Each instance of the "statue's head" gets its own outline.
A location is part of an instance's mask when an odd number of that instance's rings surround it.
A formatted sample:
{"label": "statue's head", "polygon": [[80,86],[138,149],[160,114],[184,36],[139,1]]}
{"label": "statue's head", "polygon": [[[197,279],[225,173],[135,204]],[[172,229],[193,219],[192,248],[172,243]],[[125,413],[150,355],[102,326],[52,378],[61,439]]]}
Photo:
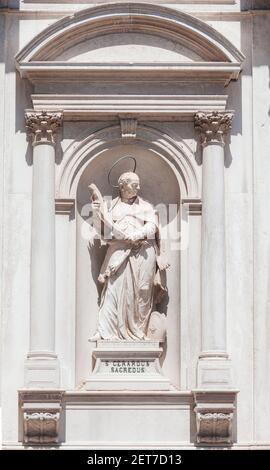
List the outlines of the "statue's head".
{"label": "statue's head", "polygon": [[119,177],[118,181],[118,185],[121,196],[128,199],[135,197],[140,189],[140,180],[137,174],[133,172],[125,172]]}

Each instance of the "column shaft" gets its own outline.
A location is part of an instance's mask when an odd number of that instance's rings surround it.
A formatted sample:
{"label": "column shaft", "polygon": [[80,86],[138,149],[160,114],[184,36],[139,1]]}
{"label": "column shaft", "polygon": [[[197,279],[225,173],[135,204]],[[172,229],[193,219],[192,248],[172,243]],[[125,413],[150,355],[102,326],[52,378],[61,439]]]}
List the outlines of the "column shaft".
{"label": "column shaft", "polygon": [[32,209],[31,244],[30,325],[30,347],[25,366],[25,386],[31,388],[57,388],[59,384],[59,367],[55,349],[55,139],[55,134],[60,125],[62,117],[60,113],[54,113],[26,111],[26,128],[33,145]]}
{"label": "column shaft", "polygon": [[55,243],[55,211],[54,194],[55,190],[54,186],[55,182],[55,153],[54,146],[48,142],[41,144],[36,144],[33,149],[33,177],[32,224],[31,259],[31,303],[30,326],[30,352],[53,353],[55,344]]}
{"label": "column shaft", "polygon": [[203,169],[202,206],[202,351],[206,353],[208,351],[226,351],[226,313],[225,309],[226,301],[225,274],[225,230],[224,225],[225,221],[224,196],[224,150],[222,144],[210,144],[203,147]]}
{"label": "column shaft", "polygon": [[230,388],[231,380],[230,363],[226,349],[226,282],[225,231],[225,199],[224,176],[224,135],[231,128],[232,114],[214,112],[212,113],[198,113],[195,117],[195,128],[200,131],[203,149],[202,188],[202,242],[201,265],[202,290],[201,297],[202,325],[201,329],[202,337],[202,348],[199,358],[198,365],[197,386],[203,389],[212,388]]}

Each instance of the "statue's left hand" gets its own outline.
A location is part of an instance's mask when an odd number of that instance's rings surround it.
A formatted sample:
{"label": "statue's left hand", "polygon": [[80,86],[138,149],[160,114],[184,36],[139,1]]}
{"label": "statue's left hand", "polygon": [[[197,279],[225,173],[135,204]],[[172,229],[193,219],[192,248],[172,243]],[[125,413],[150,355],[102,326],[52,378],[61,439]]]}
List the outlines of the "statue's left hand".
{"label": "statue's left hand", "polygon": [[157,257],[157,264],[160,270],[165,270],[169,268],[170,266],[170,265],[165,255],[162,254]]}

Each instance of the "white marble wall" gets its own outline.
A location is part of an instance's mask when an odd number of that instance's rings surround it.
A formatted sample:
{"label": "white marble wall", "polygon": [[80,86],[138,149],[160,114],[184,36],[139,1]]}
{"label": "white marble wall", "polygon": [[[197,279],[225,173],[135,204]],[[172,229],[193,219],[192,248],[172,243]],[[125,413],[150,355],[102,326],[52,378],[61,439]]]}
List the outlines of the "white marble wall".
{"label": "white marble wall", "polygon": [[17,441],[18,432],[17,405],[17,389],[23,386],[23,369],[24,359],[28,349],[29,331],[29,304],[30,294],[29,290],[30,274],[29,268],[30,262],[31,194],[31,182],[32,168],[29,163],[27,149],[27,143],[23,132],[23,107],[27,106],[24,90],[24,83],[19,83],[16,87],[17,79],[14,64],[14,55],[18,49],[19,25],[19,17],[6,15],[4,48],[5,58],[5,78],[1,83],[4,88],[4,99],[3,130],[0,141],[3,146],[3,157],[1,164],[3,171],[1,179],[1,194],[3,202],[3,214],[1,218],[3,237],[1,252],[3,256],[1,272],[3,276],[2,285],[2,374],[3,382],[2,393],[3,407],[2,411],[3,427],[3,440],[8,441]]}
{"label": "white marble wall", "polygon": [[[5,51],[4,47],[5,41],[5,18],[2,14],[0,17],[0,97],[1,115],[4,116],[4,93],[5,71]],[[3,143],[4,129],[4,119],[1,119],[0,124],[0,153],[1,171],[2,176],[3,174],[4,147]],[[3,217],[3,197],[2,180],[1,184],[0,199],[0,208],[1,206],[0,218],[2,221]],[[0,239],[1,246],[2,248],[3,242],[3,225],[1,222]],[[2,388],[2,375],[0,378],[0,385],[1,389],[0,396],[1,398]],[[2,267],[2,249],[1,249],[0,260],[0,264]],[[0,359],[0,369],[2,366],[2,353]],[[2,327],[1,329],[0,337],[2,345]],[[0,283],[2,286],[2,269],[1,274]],[[1,324],[2,322],[2,308],[1,310]]]}
{"label": "white marble wall", "polygon": [[[160,2],[172,7],[194,12],[231,40],[246,56],[243,72],[239,80],[230,84],[223,92],[229,96],[228,108],[236,111],[230,142],[226,147],[225,174],[226,201],[227,325],[228,351],[233,362],[233,384],[239,391],[238,401],[237,438],[239,444],[266,443],[270,446],[270,412],[267,403],[270,385],[269,372],[270,351],[269,320],[270,297],[269,290],[270,243],[269,202],[270,161],[270,124],[269,113],[270,105],[269,78],[270,14],[239,14],[240,4],[224,0],[221,4],[208,5],[177,2]],[[33,1],[21,2],[22,15],[17,15],[15,11],[5,14],[0,12],[0,114],[5,118],[0,120],[0,156],[1,190],[0,194],[1,246],[0,255],[2,283],[2,407],[4,443],[18,442],[17,390],[23,387],[23,366],[29,345],[29,310],[31,203],[32,170],[31,151],[25,139],[23,114],[25,108],[31,107],[30,97],[31,87],[16,74],[13,58],[16,52],[41,30],[64,15],[64,10],[71,11],[75,6],[68,3],[55,7]],[[73,388],[75,381],[75,336],[74,297],[65,297],[62,280],[67,279],[71,290],[73,285],[75,225],[68,231],[68,215],[60,215],[56,220],[57,266],[57,293],[56,348],[62,367],[62,387]],[[187,294],[181,321],[181,382],[183,389],[190,389],[196,386],[196,364],[200,346],[200,217],[194,217],[191,221],[192,231],[185,261],[188,265],[188,279],[180,282]],[[195,151],[196,143],[191,123],[155,123],[176,139],[181,135]],[[72,125],[68,124],[64,126],[63,150],[73,140]],[[165,87],[167,94],[173,90],[194,93],[195,89],[175,85]],[[218,88],[209,89],[200,85],[200,92],[219,93]],[[70,259],[65,258],[64,247],[70,250]],[[35,13],[37,7],[44,11],[40,16]],[[221,16],[220,11],[226,12],[227,16]],[[76,7],[83,8],[78,0]],[[87,123],[82,126],[87,130]]]}
{"label": "white marble wall", "polygon": [[270,211],[269,192],[270,164],[269,156],[270,152],[270,116],[270,60],[268,52],[270,44],[269,25],[269,14],[255,16],[253,26],[253,121],[254,204],[253,234],[254,238],[254,318],[254,360],[254,440],[269,442],[270,436],[269,424],[270,412],[265,401],[270,385],[269,371],[270,363],[270,325],[269,321],[270,303],[269,278],[270,272],[270,250],[270,230],[269,215]]}
{"label": "white marble wall", "polygon": [[227,264],[227,323],[228,351],[231,355],[233,367],[233,380],[236,388],[243,391],[238,398],[238,416],[237,437],[239,441],[249,442],[253,440],[253,352],[253,272],[252,197],[253,188],[252,177],[252,96],[251,91],[252,83],[251,40],[252,25],[250,17],[243,19],[240,26],[241,36],[240,48],[246,56],[240,81],[229,86],[229,99],[228,108],[234,108],[236,112],[231,133],[231,145],[226,148],[225,166],[226,202],[226,242]]}

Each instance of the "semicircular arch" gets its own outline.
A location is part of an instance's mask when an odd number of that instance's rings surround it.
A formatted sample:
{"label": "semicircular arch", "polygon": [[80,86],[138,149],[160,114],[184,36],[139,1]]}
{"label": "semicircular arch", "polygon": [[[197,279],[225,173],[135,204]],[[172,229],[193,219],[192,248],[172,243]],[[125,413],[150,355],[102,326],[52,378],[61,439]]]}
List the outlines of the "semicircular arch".
{"label": "semicircular arch", "polygon": [[77,44],[92,38],[96,38],[113,33],[137,32],[151,34],[169,39],[188,48],[199,55],[204,61],[227,62],[240,63],[244,58],[243,54],[224,36],[206,23],[186,13],[163,6],[143,3],[115,3],[84,9],[70,16],[65,17],[49,26],[36,36],[16,55],[17,64],[43,61],[47,62],[54,61],[62,53]]}
{"label": "semicircular arch", "polygon": [[[198,175],[196,169],[194,155],[191,149],[183,140],[177,142],[168,135],[154,128],[144,125],[138,125],[136,143],[136,145],[142,146],[154,153],[165,161],[174,173],[177,179],[182,198],[200,198],[200,187]],[[57,178],[56,185],[56,193],[58,198],[75,198],[78,183],[83,172],[90,162],[98,157],[105,151],[118,145],[122,144],[122,141],[118,125],[112,125],[99,130],[81,139],[72,142],[64,153],[62,164],[62,168]]]}

